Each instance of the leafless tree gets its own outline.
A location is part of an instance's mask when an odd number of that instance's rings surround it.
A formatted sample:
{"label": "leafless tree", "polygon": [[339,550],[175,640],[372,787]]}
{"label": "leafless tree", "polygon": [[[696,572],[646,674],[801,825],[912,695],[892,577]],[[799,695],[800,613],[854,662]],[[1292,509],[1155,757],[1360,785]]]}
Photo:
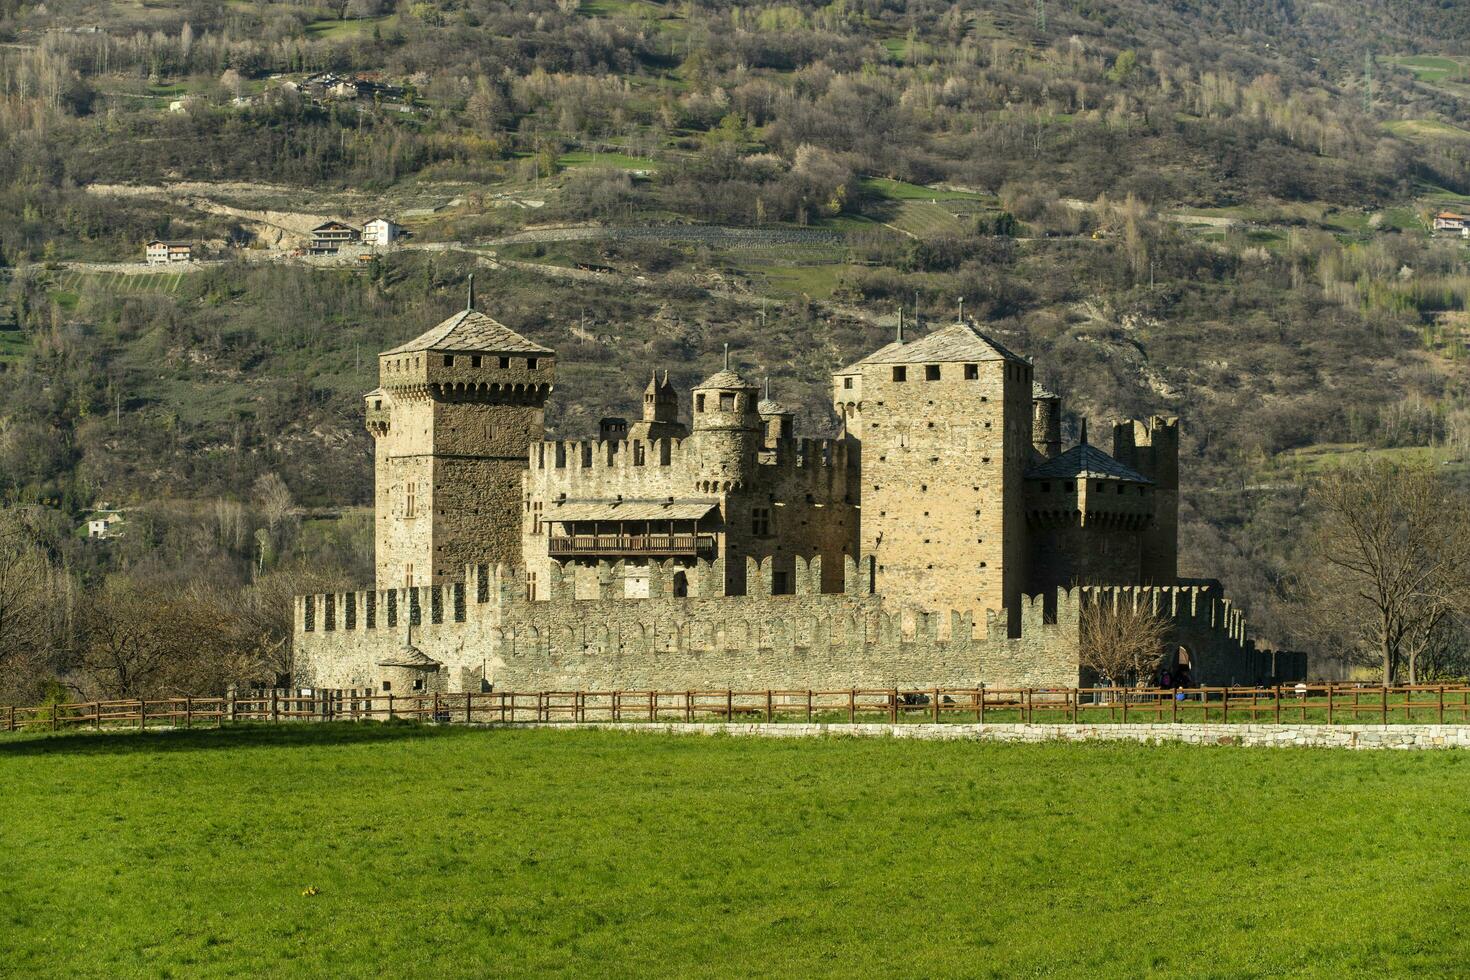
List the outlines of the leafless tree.
{"label": "leafless tree", "polygon": [[1146,605],[1125,602],[1098,601],[1085,607],[1081,618],[1080,663],[1082,668],[1093,671],[1108,685],[1148,684],[1157,668],[1169,628],[1167,621]]}
{"label": "leafless tree", "polygon": [[1324,641],[1337,643],[1349,660],[1380,665],[1384,684],[1395,684],[1406,661],[1412,658],[1416,677],[1419,659],[1458,614],[1470,607],[1470,503],[1430,469],[1371,462],[1358,467],[1338,469],[1318,479],[1309,496],[1317,512],[1297,575],[1297,592],[1314,633]]}
{"label": "leafless tree", "polygon": [[276,473],[269,473],[259,477],[254,486],[254,495],[273,535],[290,514],[293,504],[290,492],[284,481]]}

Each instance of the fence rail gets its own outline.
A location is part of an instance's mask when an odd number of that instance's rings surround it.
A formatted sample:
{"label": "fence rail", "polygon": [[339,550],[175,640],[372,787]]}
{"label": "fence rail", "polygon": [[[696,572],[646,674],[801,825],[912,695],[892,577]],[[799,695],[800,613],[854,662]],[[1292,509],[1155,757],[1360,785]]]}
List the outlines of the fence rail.
{"label": "fence rail", "polygon": [[565,691],[516,692],[506,691],[398,695],[367,690],[272,691],[220,697],[186,697],[58,703],[32,707],[0,706],[0,728],[10,732],[39,729],[184,727],[259,722],[410,719],[436,723],[746,721],[819,721],[834,724],[868,722],[1171,723],[1470,724],[1470,685],[1372,687],[1333,684],[1262,688],[1202,687],[1176,690],[1105,688],[972,688],[807,690]]}

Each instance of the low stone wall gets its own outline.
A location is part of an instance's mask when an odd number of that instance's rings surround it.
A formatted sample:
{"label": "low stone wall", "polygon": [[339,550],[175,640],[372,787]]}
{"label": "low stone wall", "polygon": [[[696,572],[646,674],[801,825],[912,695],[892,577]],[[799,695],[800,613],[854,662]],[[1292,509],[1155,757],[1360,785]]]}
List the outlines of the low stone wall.
{"label": "low stone wall", "polygon": [[1015,743],[1123,741],[1148,744],[1166,742],[1208,745],[1412,750],[1417,749],[1470,748],[1470,725],[1387,725],[1138,724],[1060,725],[1035,724],[737,723],[516,723],[483,727],[609,729],[652,734],[678,734],[798,738],[830,736],[907,738],[925,740],[1010,742]]}

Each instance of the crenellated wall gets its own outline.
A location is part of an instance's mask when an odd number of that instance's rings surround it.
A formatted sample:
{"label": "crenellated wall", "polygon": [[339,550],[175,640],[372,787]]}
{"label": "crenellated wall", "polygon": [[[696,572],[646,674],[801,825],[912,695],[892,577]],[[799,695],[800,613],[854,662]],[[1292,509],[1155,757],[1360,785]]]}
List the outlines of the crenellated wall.
{"label": "crenellated wall", "polygon": [[[1069,687],[1077,685],[1080,612],[1086,602],[1147,602],[1175,620],[1177,639],[1190,650],[1199,683],[1243,683],[1266,679],[1296,680],[1306,667],[1290,655],[1262,653],[1245,638],[1245,621],[1213,584],[1163,589],[1086,589],[1022,599],[1018,614],[939,614],[906,608],[886,609],[872,590],[872,560],[844,562],[842,593],[824,592],[822,561],[796,560],[793,595],[771,595],[773,561],[746,560],[744,596],[722,595],[727,573],[720,560],[683,568],[656,562],[639,571],[648,578],[648,598],[627,599],[622,564],[599,563],[591,596],[581,599],[570,572],[556,564],[534,601],[527,598],[524,570],[504,566],[468,568],[465,580],[448,585],[297,597],[295,636],[299,683],[324,688],[377,688],[381,682],[378,660],[400,648],[411,630],[413,644],[444,666],[446,690],[553,690],[814,689],[949,687]],[[688,596],[676,596],[675,575],[686,576]]]}

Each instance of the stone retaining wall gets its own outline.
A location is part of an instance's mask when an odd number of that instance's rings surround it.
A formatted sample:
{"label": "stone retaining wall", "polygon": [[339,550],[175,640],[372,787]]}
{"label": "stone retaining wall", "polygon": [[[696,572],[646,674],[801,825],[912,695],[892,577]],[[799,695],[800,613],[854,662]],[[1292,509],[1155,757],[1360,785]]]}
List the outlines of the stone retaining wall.
{"label": "stone retaining wall", "polygon": [[753,723],[518,723],[494,724],[483,727],[608,729],[655,734],[721,735],[795,738],[830,736],[871,737],[1037,743],[1053,741],[1082,742],[1121,741],[1142,743],[1177,742],[1206,745],[1364,749],[1417,749],[1470,748],[1470,725],[1411,725],[1365,726],[1221,724],[1128,724],[1076,725],[1019,724]]}

